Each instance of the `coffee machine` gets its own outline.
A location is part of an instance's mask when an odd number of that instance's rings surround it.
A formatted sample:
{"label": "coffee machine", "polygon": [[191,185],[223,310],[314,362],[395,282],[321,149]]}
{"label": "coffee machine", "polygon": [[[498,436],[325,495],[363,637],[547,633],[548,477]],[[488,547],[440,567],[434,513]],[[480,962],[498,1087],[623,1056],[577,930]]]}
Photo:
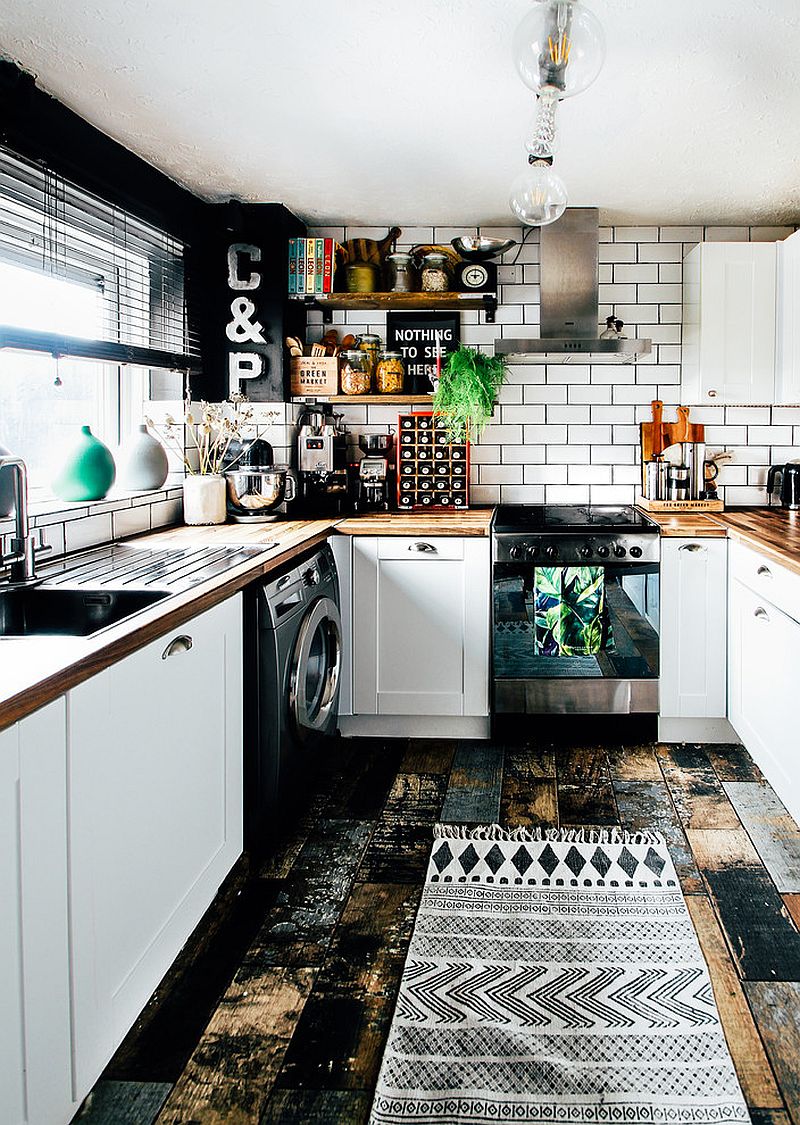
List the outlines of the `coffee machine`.
{"label": "coffee machine", "polygon": [[359,436],[359,446],[364,455],[353,467],[353,507],[358,512],[372,512],[389,510],[393,505],[393,501],[396,494],[396,477],[392,459],[393,439],[392,434],[364,434]]}
{"label": "coffee machine", "polygon": [[347,432],[329,404],[315,403],[305,407],[298,421],[298,470],[301,506],[307,515],[340,515],[346,510],[348,498],[347,469]]}

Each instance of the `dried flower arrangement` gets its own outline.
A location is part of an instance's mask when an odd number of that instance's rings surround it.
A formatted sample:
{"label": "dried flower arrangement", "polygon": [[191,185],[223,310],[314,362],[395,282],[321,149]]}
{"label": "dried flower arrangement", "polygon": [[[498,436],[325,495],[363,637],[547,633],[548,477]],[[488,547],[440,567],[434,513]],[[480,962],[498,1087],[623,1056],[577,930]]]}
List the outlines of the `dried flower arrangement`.
{"label": "dried flower arrangement", "polygon": [[[177,420],[171,415],[166,415],[164,424],[161,428],[150,418],[145,419],[149,428],[161,433],[167,446],[179,455],[188,474],[207,476],[221,473],[227,454],[232,443],[240,440],[246,427],[252,424],[253,409],[245,404],[244,396],[236,395],[228,402],[215,404],[202,401],[193,408],[191,402],[187,400],[183,420]],[[245,451],[245,447],[227,464],[227,469],[242,456]],[[194,465],[196,451],[198,466]]]}

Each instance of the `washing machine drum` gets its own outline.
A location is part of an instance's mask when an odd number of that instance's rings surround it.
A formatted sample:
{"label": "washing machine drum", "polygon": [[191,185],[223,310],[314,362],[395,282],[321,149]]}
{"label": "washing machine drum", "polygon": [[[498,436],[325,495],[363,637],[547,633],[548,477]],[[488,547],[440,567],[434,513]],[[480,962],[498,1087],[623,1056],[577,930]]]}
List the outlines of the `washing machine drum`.
{"label": "washing machine drum", "polygon": [[329,597],[320,597],[310,605],[300,625],[291,659],[289,683],[289,703],[291,719],[297,736],[304,741],[334,733],[336,729],[342,660],[342,634],[340,613],[335,603]]}

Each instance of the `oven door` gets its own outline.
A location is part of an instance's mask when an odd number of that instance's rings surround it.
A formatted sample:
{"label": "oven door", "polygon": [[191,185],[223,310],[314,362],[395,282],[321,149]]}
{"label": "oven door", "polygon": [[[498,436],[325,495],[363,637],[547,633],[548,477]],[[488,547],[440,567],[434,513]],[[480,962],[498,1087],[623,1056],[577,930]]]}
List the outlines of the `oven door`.
{"label": "oven door", "polygon": [[[607,563],[601,567],[602,613],[595,616],[594,633],[573,647],[587,651],[566,655],[548,628],[548,614],[560,601],[554,591],[547,598],[543,581],[532,564],[503,562],[493,564],[493,682],[494,710],[500,713],[530,713],[553,714],[658,712],[659,659],[659,564]],[[580,617],[581,606],[568,601],[568,614]],[[580,620],[569,638],[581,637]],[[556,629],[557,640],[563,639]]]}

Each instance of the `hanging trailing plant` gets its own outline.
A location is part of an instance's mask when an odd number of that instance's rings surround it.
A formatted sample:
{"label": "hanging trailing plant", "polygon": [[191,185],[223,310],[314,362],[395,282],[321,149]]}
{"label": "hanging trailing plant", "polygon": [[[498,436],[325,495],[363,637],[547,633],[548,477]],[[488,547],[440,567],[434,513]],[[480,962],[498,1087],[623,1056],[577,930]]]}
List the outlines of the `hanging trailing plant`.
{"label": "hanging trailing plant", "polygon": [[493,413],[498,392],[506,377],[507,359],[503,356],[490,356],[471,348],[462,346],[450,354],[442,370],[433,398],[433,411],[445,419],[450,440],[459,443],[471,438],[479,437]]}

